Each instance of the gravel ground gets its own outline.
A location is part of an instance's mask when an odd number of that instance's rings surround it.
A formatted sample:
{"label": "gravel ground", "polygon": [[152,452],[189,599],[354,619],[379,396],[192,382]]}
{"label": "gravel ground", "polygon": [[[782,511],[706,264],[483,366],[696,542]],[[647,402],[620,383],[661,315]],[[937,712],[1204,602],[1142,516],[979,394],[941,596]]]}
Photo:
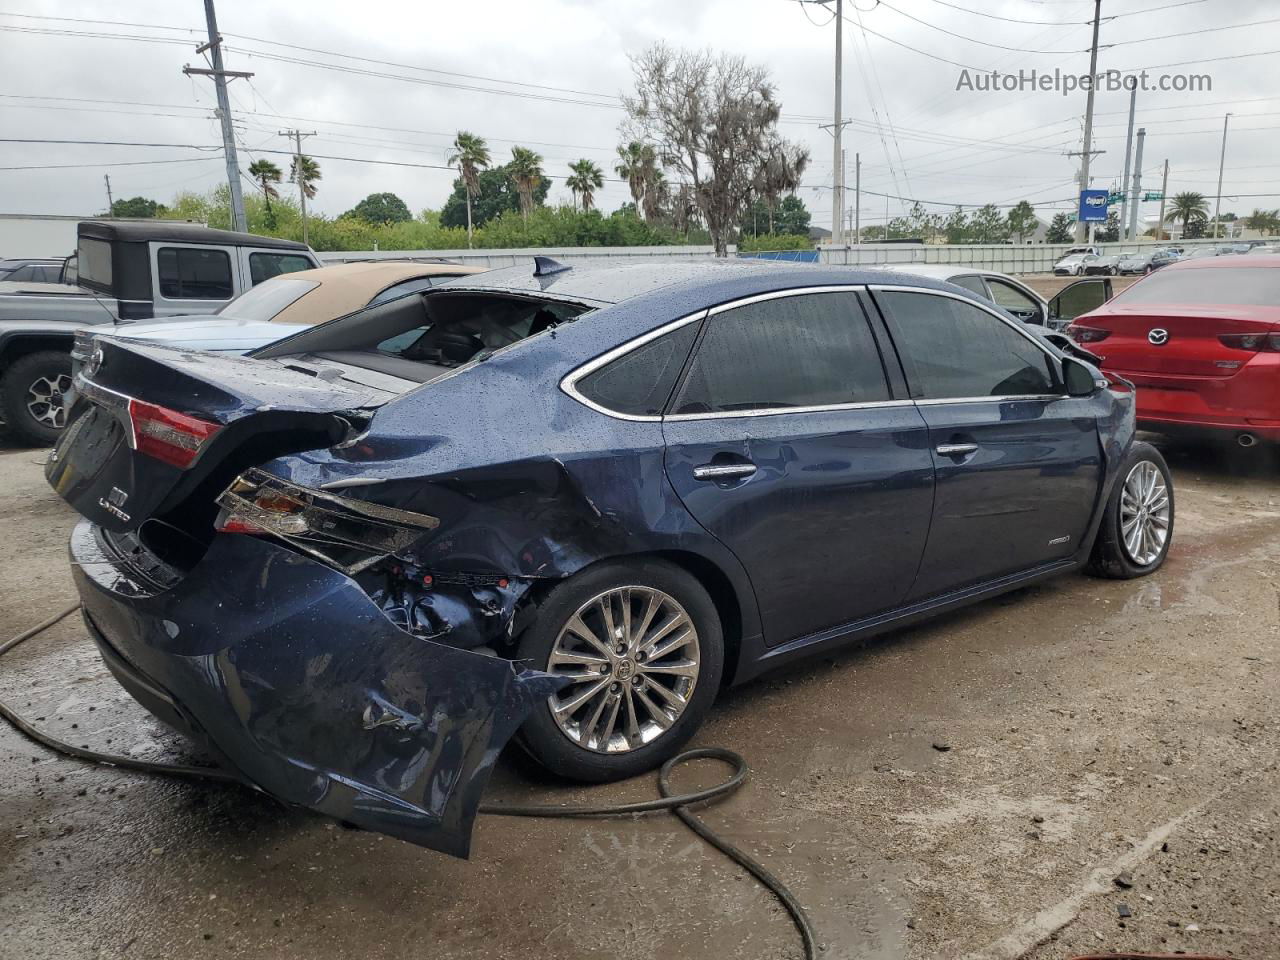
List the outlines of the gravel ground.
{"label": "gravel ground", "polygon": [[[810,909],[828,958],[1059,958],[1124,949],[1280,958],[1280,781],[1275,696],[1280,687],[1280,465],[1271,453],[1168,447],[1179,502],[1175,545],[1161,574],[1120,583],[1069,575],[834,656],[822,657],[726,694],[696,742],[740,750],[753,765],[750,784],[704,817],[782,876]],[[0,731],[0,959],[22,958],[504,958],[797,957],[800,949],[783,912],[751,880],[667,816],[595,822],[481,819],[471,862],[462,862],[276,805],[244,789],[143,777],[53,757],[4,726]],[[185,747],[118,690],[73,617],[4,659],[0,696],[69,740],[144,757],[183,757]],[[43,483],[40,452],[0,446],[0,512],[8,548],[0,558],[0,638],[11,636],[74,599],[63,546],[74,517]],[[493,800],[607,801],[652,796],[647,781],[582,790],[552,783],[514,757],[503,760],[489,793]],[[715,770],[692,770],[682,780],[708,783]]]}

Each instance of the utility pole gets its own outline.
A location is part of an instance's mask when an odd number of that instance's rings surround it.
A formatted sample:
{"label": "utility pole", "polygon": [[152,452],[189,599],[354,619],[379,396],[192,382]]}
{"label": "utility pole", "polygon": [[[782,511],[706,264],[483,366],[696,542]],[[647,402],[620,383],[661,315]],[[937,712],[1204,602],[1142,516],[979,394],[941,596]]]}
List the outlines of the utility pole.
{"label": "utility pole", "polygon": [[861,244],[860,219],[860,153],[855,153],[855,194],[854,217],[854,229],[855,243]]}
{"label": "utility pole", "polygon": [[835,14],[834,19],[835,33],[834,92],[833,139],[833,227],[832,244],[838,245],[843,243],[842,228],[844,203],[843,195],[842,132],[843,127],[842,108],[842,48],[843,0],[835,0]]}
{"label": "utility pole", "polygon": [[112,216],[114,206],[110,182],[109,175],[104,174],[104,179],[108,200],[107,215],[108,217]]}
{"label": "utility pole", "polygon": [[302,165],[303,155],[301,149],[301,138],[317,135],[315,131],[305,132],[294,129],[279,131],[278,135],[293,139],[295,147],[294,162],[294,178],[297,182],[299,189],[303,242],[309,246],[309,241],[306,188],[306,182],[303,176]]}
{"label": "utility pole", "polygon": [[1130,239],[1126,234],[1128,221],[1127,212],[1130,195],[1130,161],[1134,127],[1137,85],[1135,81],[1132,88],[1131,93],[1126,141],[1124,167],[1122,182],[1122,205],[1120,215],[1120,220],[1122,231],[1121,239],[1126,241]]}
{"label": "utility pole", "polygon": [[1138,212],[1141,184],[1142,163],[1144,142],[1146,133],[1144,128],[1139,128],[1137,132],[1137,138],[1134,162],[1133,177],[1133,186],[1134,190],[1133,199],[1129,209],[1129,221],[1127,232],[1129,237],[1136,239],[1137,235]]}
{"label": "utility pole", "polygon": [[1224,121],[1220,160],[1220,165],[1214,212],[1214,239],[1218,238],[1220,204],[1222,192],[1228,120],[1232,114],[1228,112],[1224,116]]}
{"label": "utility pole", "polygon": [[232,231],[247,231],[247,220],[245,215],[239,168],[227,90],[227,78],[247,79],[255,75],[250,72],[225,70],[220,46],[221,42],[217,29],[214,0],[204,0],[208,37],[208,42],[197,47],[197,54],[211,52],[212,69],[193,68],[187,65],[182,69],[185,75],[211,76],[214,80],[226,163],[231,208],[230,213]]}
{"label": "utility pole", "polygon": [[[1090,80],[1087,93],[1080,190],[1088,190],[1090,163],[1095,90],[1094,89],[1097,72],[1097,61],[1099,34],[1101,0],[1094,0],[1095,4],[1089,74]],[[1078,219],[1076,224],[1075,235],[1076,242],[1084,242],[1087,224]]]}
{"label": "utility pole", "polygon": [[1159,214],[1159,218],[1157,230],[1157,238],[1163,240],[1165,216],[1165,206],[1167,194],[1169,162],[1166,158],[1164,165]]}

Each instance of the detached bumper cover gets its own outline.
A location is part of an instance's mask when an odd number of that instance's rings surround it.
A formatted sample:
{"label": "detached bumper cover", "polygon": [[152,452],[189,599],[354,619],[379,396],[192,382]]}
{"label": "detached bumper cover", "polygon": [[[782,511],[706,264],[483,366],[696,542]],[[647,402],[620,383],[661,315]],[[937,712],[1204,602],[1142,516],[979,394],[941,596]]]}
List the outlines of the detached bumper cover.
{"label": "detached bumper cover", "polygon": [[71,538],[72,567],[88,623],[114,673],[136,698],[160,717],[201,738],[248,783],[281,800],[456,856],[466,857],[480,798],[499,752],[535,706],[564,682],[504,660],[421,640],[393,626],[354,581],[320,563],[253,536],[219,535],[198,567],[175,586],[163,591],[132,577],[95,526],[82,521]]}

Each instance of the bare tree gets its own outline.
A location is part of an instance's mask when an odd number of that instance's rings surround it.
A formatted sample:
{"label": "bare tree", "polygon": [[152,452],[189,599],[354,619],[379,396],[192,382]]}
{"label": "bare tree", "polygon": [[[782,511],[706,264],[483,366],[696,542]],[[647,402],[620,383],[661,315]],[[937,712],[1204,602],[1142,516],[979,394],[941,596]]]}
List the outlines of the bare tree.
{"label": "bare tree", "polygon": [[801,178],[809,160],[809,151],[799,146],[776,138],[768,146],[764,161],[757,170],[756,192],[766,205],[769,220],[768,225],[770,234],[774,233],[774,212],[784,194],[793,194],[800,185]]}
{"label": "bare tree", "polygon": [[689,185],[698,210],[712,237],[717,255],[724,256],[736,222],[760,183],[760,173],[772,150],[789,146],[775,132],[780,108],[768,70],[736,56],[705,51],[673,50],[660,42],[631,59],[637,92],[624,100],[634,137],[657,145],[661,163],[676,173],[676,179]]}

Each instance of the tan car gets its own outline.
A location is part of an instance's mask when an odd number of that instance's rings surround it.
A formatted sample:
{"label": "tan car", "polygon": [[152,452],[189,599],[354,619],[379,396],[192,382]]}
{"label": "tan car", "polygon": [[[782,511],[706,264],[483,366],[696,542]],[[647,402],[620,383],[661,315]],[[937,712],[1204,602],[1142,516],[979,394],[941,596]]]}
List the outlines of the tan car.
{"label": "tan car", "polygon": [[[361,308],[434,287],[452,278],[482,272],[483,268],[436,262],[377,261],[342,264],[282,274],[260,282],[213,315],[176,317],[166,320],[116,326],[107,334],[191,349],[242,354],[316,324],[344,316]],[[89,354],[88,338],[99,331],[87,331],[82,344],[78,338],[72,359],[82,362]]]}

